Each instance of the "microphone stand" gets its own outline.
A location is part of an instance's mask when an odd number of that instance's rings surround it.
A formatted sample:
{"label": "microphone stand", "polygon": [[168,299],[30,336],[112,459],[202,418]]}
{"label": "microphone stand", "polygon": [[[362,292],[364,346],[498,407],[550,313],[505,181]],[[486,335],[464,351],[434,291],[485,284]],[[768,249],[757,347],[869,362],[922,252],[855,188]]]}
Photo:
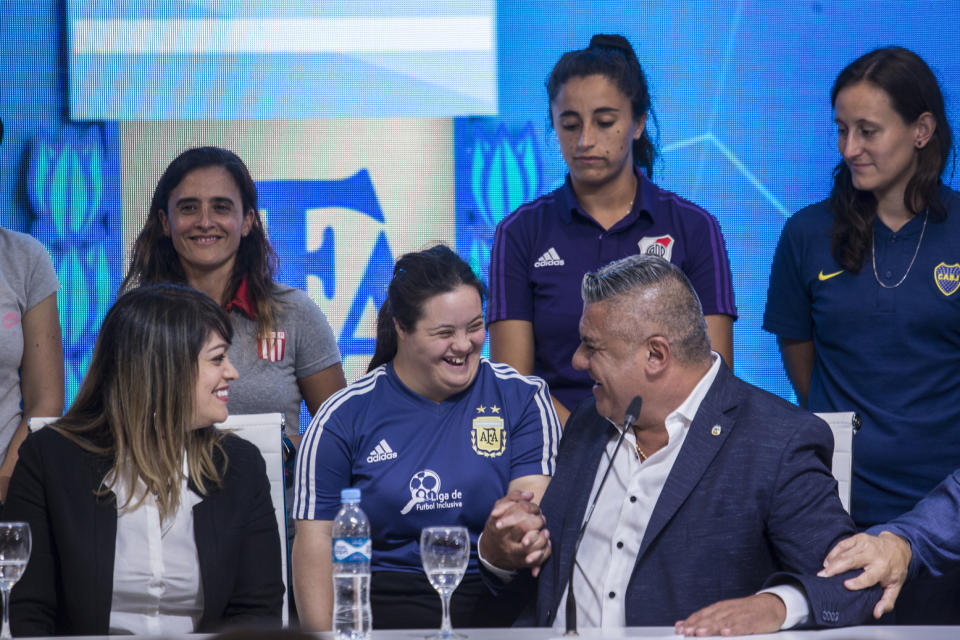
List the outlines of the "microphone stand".
{"label": "microphone stand", "polygon": [[633,398],[629,405],[625,415],[623,427],[617,440],[616,446],[603,475],[599,486],[575,541],[568,580],[567,597],[565,609],[566,627],[565,636],[578,636],[576,604],[573,587],[573,581],[576,564],[576,556],[587,527],[595,509],[603,487],[612,469],[612,466],[627,431],[639,415],[642,404],[642,398],[638,395]]}

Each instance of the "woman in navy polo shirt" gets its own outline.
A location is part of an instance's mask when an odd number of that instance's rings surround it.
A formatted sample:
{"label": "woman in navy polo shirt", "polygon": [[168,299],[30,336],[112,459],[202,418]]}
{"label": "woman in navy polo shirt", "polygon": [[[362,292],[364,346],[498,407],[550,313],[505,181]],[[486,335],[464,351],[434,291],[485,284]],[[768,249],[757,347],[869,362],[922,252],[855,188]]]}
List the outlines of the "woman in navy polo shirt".
{"label": "woman in navy polo shirt", "polygon": [[[960,266],[960,196],[940,181],[954,143],[937,79],[921,57],[901,47],[877,49],[854,61],[839,74],[831,92],[841,159],[835,169],[831,198],[801,210],[787,221],[775,254],[763,327],[778,336],[783,361],[800,403],[814,411],[857,411],[863,425],[854,440],[852,499],[852,516],[862,528],[881,523],[904,513],[960,465]],[[913,601],[924,606],[915,608],[906,589],[897,606],[897,622],[958,623],[960,591],[946,583],[935,584]]]}
{"label": "woman in navy polo shirt", "polygon": [[546,82],[551,117],[569,173],[563,187],[517,209],[498,224],[490,264],[490,297],[487,308],[492,359],[510,364],[523,374],[536,374],[548,382],[558,414],[563,421],[577,404],[591,394],[592,382],[587,373],[574,370],[570,361],[579,342],[580,284],[583,274],[611,261],[638,252],[662,256],[680,267],[693,283],[703,306],[712,346],[732,365],[732,324],[736,316],[730,268],[722,235],[717,221],[703,209],[653,184],[649,179],[657,153],[646,128],[650,98],[644,73],[629,42],[621,36],[595,35],[587,49],[568,52],[557,63]]}

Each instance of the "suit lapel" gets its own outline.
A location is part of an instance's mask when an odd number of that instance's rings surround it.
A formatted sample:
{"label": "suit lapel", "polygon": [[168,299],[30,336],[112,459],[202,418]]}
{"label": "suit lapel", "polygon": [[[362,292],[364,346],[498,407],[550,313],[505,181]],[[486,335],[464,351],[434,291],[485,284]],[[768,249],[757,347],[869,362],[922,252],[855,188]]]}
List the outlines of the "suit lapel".
{"label": "suit lapel", "polygon": [[[728,437],[734,427],[733,410],[738,402],[733,376],[725,365],[721,363],[717,376],[699,408],[690,427],[673,467],[669,474],[655,506],[641,544],[637,559],[637,563],[660,534],[692,492]],[[714,435],[716,425],[720,427],[718,435]]]}
{"label": "suit lapel", "polygon": [[[108,629],[110,612],[112,608],[112,591],[116,549],[117,521],[117,511],[116,496],[113,491],[101,496],[96,496],[93,501],[86,500],[91,506],[90,520],[93,524],[93,550],[96,570],[95,593],[96,604],[91,613],[94,619],[92,629]],[[110,461],[83,450],[83,455],[89,457],[89,462],[79,467],[90,469],[88,484],[80,490],[93,493],[99,490],[110,467]]]}
{"label": "suit lapel", "polygon": [[[214,594],[220,587],[216,582],[215,578],[218,574],[216,566],[222,559],[219,547],[219,538],[216,534],[216,502],[211,496],[216,492],[216,488],[210,486],[207,497],[200,495],[191,479],[188,485],[190,491],[201,497],[201,501],[194,505],[192,511],[195,543],[197,551],[204,602],[204,613],[202,623],[206,618],[206,613],[215,609],[214,603],[215,599]],[[203,628],[203,624],[198,623],[198,629]]]}

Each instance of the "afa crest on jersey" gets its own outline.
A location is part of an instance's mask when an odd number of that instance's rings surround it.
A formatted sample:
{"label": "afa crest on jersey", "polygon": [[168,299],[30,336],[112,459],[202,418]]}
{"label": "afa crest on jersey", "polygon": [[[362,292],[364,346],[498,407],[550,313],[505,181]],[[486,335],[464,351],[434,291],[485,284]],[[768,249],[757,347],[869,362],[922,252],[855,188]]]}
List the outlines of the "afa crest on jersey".
{"label": "afa crest on jersey", "polygon": [[956,263],[948,265],[941,261],[934,269],[934,281],[941,292],[946,296],[952,295],[960,286],[960,263]]}
{"label": "afa crest on jersey", "polygon": [[486,457],[498,457],[504,453],[506,445],[506,435],[503,418],[496,416],[480,416],[473,419],[471,434],[471,442],[473,450],[479,455]]}

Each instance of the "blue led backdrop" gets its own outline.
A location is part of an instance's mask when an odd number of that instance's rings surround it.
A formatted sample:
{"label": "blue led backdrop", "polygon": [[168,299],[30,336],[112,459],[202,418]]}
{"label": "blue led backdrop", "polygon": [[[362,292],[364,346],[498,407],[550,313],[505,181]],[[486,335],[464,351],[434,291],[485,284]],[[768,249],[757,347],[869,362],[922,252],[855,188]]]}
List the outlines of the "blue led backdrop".
{"label": "blue led backdrop", "polygon": [[[751,382],[792,399],[772,337],[759,330],[771,257],[782,223],[793,211],[826,196],[838,154],[829,100],[830,83],[844,65],[874,47],[896,44],[912,48],[927,60],[940,78],[954,124],[960,81],[960,5],[954,2],[759,2],[535,1],[340,3],[245,1],[231,3],[175,0],[160,3],[0,0],[0,68],[6,138],[0,152],[0,225],[36,235],[49,249],[62,285],[59,298],[66,350],[68,400],[85,370],[95,333],[125,270],[124,254],[138,230],[160,171],[184,147],[208,143],[234,148],[248,163],[257,180],[269,232],[280,256],[281,279],[310,293],[332,321],[350,379],[362,370],[373,346],[373,318],[396,255],[438,240],[452,244],[485,279],[494,226],[513,208],[561,184],[565,171],[549,121],[543,80],[563,51],[584,47],[594,32],[621,32],[633,43],[648,74],[662,155],[653,173],[655,182],[701,205],[717,217],[727,240],[740,316],[735,326],[736,371]],[[177,38],[162,38],[178,23]]]}

